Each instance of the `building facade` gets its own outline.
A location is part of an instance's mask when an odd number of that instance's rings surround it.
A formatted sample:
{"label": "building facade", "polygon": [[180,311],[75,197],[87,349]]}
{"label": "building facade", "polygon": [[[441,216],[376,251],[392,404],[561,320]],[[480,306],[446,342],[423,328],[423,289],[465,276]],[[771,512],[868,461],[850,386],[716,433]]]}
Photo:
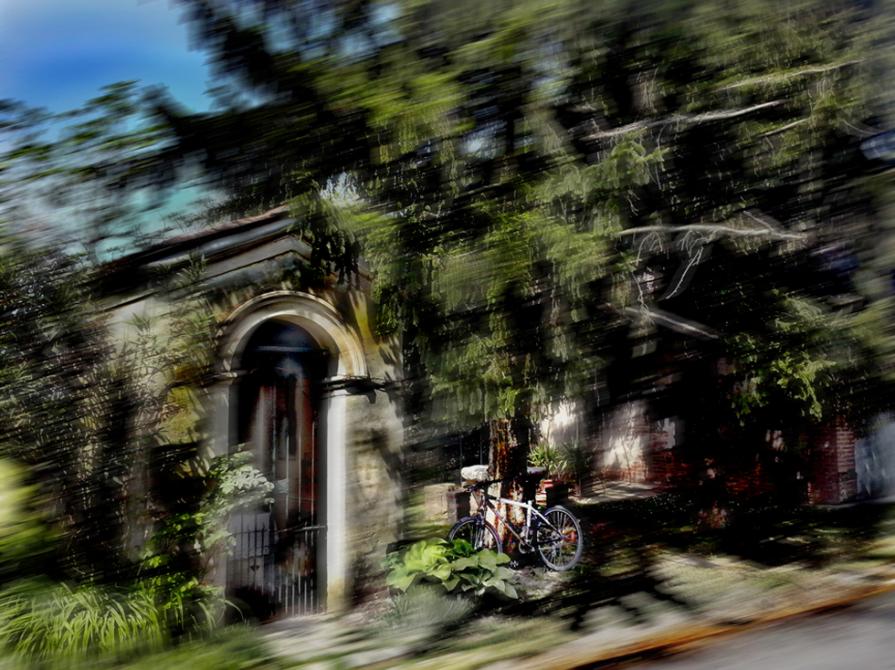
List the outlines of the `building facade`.
{"label": "building facade", "polygon": [[347,608],[366,580],[380,570],[387,545],[395,540],[402,509],[400,472],[403,432],[396,394],[401,372],[399,341],[377,337],[373,332],[369,275],[361,266],[350,278],[312,270],[314,250],[302,238],[285,208],[165,241],[111,264],[106,279],[107,305],[118,340],[132,340],[136,323],[153,323],[152,336],[164,343],[177,337],[173,314],[187,305],[207,310],[213,327],[210,368],[201,389],[201,406],[197,416],[203,447],[212,458],[242,451],[251,453],[251,463],[273,485],[267,502],[234,512],[227,521],[235,542],[214,561],[213,578],[230,596],[263,616],[306,614]]}

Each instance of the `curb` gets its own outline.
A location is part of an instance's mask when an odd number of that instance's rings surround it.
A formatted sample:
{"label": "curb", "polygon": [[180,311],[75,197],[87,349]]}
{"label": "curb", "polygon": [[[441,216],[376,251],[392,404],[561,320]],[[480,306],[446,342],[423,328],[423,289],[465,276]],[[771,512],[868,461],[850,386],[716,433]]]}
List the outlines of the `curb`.
{"label": "curb", "polygon": [[895,592],[895,579],[883,584],[858,588],[847,594],[815,603],[806,607],[779,609],[757,619],[741,624],[711,624],[677,629],[650,639],[632,643],[611,649],[566,653],[556,658],[544,658],[548,655],[520,659],[517,668],[534,667],[552,670],[572,670],[580,668],[622,666],[628,663],[642,660],[646,657],[678,653],[695,648],[714,640],[747,632],[773,624],[847,608],[878,595]]}

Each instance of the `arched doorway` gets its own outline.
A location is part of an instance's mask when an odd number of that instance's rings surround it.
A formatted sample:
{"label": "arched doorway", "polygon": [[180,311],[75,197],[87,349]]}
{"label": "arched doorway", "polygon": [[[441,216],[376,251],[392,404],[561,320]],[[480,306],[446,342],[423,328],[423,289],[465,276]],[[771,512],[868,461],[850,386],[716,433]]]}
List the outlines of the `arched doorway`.
{"label": "arched doorway", "polygon": [[[313,385],[320,391],[314,396],[316,419],[313,426],[317,454],[315,479],[316,485],[317,562],[315,566],[316,610],[296,608],[292,611],[297,614],[325,609],[329,611],[339,610],[347,605],[346,595],[350,587],[348,560],[347,477],[348,403],[350,383],[368,378],[366,358],[359,340],[330,302],[305,293],[293,291],[274,291],[256,297],[235,309],[221,326],[217,381],[211,389],[210,441],[213,453],[220,455],[230,453],[244,443],[247,432],[244,405],[251,405],[252,389],[257,387],[249,368],[253,359],[250,346],[261,341],[262,336],[253,339],[267,323],[296,326],[307,346],[318,352],[323,369],[311,367],[312,371],[325,376]],[[228,559],[215,563],[214,582],[231,592],[240,579],[237,565]],[[249,537],[250,547],[261,537]],[[238,545],[231,554],[231,558],[237,555]]]}
{"label": "arched doorway", "polygon": [[236,542],[228,564],[228,591],[233,598],[247,605],[259,616],[310,614],[319,611],[324,607],[325,517],[321,496],[325,479],[325,463],[319,447],[321,382],[325,377],[329,354],[305,330],[287,320],[270,319],[257,326],[242,353],[242,376],[236,388],[236,431],[239,442],[252,452],[255,465],[274,486],[270,501],[255,509],[242,511],[230,521]]}

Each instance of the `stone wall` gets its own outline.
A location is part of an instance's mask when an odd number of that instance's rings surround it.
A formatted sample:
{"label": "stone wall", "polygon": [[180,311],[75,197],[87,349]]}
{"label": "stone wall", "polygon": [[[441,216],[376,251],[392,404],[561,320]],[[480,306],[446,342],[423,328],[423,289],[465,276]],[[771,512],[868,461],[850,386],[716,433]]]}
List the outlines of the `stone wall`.
{"label": "stone wall", "polygon": [[346,548],[349,554],[348,566],[351,598],[358,601],[382,587],[384,561],[388,547],[396,541],[404,509],[404,490],[401,474],[402,440],[401,426],[396,407],[384,392],[380,391],[365,395],[349,396],[347,419],[347,480],[345,484],[347,496],[347,537]]}

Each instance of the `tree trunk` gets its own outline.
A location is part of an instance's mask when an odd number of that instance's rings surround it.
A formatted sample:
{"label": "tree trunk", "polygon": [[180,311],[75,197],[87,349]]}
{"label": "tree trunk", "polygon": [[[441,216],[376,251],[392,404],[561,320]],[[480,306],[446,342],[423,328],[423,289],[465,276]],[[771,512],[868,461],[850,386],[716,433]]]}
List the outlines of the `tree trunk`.
{"label": "tree trunk", "polygon": [[[499,493],[500,497],[521,500],[524,482],[527,476],[527,465],[530,441],[530,422],[526,416],[518,415],[512,419],[495,419],[490,421],[490,447],[489,470],[491,479],[500,480]],[[515,525],[524,524],[524,513],[518,508],[497,503],[497,508],[501,515]],[[516,547],[516,540],[503,523],[495,523],[497,519],[491,519],[497,528],[505,548],[508,552]]]}

